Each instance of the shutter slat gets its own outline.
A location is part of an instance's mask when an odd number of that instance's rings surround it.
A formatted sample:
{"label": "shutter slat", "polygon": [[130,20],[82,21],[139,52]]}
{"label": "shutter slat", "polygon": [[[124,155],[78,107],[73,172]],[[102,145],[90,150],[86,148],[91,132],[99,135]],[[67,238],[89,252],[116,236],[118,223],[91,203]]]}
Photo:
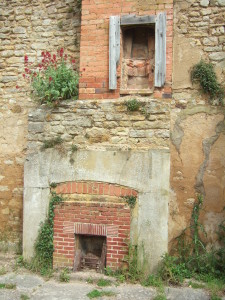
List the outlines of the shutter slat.
{"label": "shutter slat", "polygon": [[120,56],[120,17],[118,16],[112,16],[110,17],[109,30],[109,89],[114,91],[117,87],[117,66],[119,62]]}
{"label": "shutter slat", "polygon": [[166,74],[166,13],[159,13],[156,18],[155,33],[155,86],[157,87],[161,87],[165,84]]}

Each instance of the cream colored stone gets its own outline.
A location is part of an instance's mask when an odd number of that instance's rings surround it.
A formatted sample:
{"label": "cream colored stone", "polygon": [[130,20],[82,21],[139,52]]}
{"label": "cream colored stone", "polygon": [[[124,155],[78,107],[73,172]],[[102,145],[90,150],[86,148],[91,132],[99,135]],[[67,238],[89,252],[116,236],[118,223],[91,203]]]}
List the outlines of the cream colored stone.
{"label": "cream colored stone", "polygon": [[173,88],[176,89],[182,89],[192,87],[192,85],[190,77],[190,72],[193,65],[199,62],[201,58],[203,52],[201,48],[196,46],[195,47],[191,46],[191,40],[187,38],[180,35],[176,34],[174,38],[174,48],[173,55],[174,53],[173,75]]}
{"label": "cream colored stone", "polygon": [[9,187],[7,186],[0,186],[0,190],[1,192],[8,191],[9,191]]}
{"label": "cream colored stone", "polygon": [[1,213],[4,215],[9,215],[9,208],[8,207],[6,208],[1,210]]}

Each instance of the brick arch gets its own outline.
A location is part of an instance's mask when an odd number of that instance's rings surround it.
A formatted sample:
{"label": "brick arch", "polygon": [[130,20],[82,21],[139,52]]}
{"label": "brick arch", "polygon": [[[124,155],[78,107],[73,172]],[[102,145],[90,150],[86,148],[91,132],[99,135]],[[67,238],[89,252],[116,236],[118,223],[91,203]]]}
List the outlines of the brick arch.
{"label": "brick arch", "polygon": [[128,244],[130,237],[130,230],[131,210],[125,201],[121,201],[115,202],[107,201],[107,197],[113,196],[115,197],[132,196],[137,196],[138,192],[131,188],[115,184],[102,182],[86,181],[73,181],[58,184],[54,189],[57,194],[101,195],[106,197],[106,202],[98,201],[98,197],[94,197],[94,201],[80,201],[79,197],[73,201],[65,201],[55,206],[54,231],[54,244],[53,267],[73,267],[76,253],[76,246],[75,239],[77,235],[85,235],[102,236],[106,237],[106,244],[107,248],[106,257],[106,266],[115,269],[120,268],[124,261],[125,257],[128,253]]}
{"label": "brick arch", "polygon": [[59,183],[55,189],[56,194],[80,194],[99,195],[114,196],[118,197],[131,196],[137,196],[138,192],[135,190],[128,187],[110,183],[103,182],[89,181],[71,181],[69,182]]}

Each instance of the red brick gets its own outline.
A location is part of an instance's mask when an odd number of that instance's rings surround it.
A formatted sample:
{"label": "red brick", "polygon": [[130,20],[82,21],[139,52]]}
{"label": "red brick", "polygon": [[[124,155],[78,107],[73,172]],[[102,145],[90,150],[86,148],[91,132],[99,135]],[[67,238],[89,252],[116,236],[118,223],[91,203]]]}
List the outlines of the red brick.
{"label": "red brick", "polygon": [[109,195],[109,185],[110,184],[106,183],[104,185],[104,195]]}
{"label": "red brick", "polygon": [[83,183],[82,182],[78,182],[77,185],[77,192],[78,194],[82,194],[83,192]]}
{"label": "red brick", "polygon": [[92,190],[93,184],[92,183],[88,183],[88,194],[92,194]]}
{"label": "red brick", "polygon": [[72,190],[71,188],[72,193],[76,193],[77,192],[76,183],[77,182],[72,182]]}
{"label": "red brick", "polygon": [[83,194],[87,194],[88,188],[88,187],[87,183],[83,183]]}

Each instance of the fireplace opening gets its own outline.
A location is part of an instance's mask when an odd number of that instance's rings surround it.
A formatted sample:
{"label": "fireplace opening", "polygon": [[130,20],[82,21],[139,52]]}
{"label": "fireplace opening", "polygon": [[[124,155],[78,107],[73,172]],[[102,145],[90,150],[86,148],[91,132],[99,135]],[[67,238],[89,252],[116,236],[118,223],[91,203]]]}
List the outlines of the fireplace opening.
{"label": "fireplace opening", "polygon": [[100,236],[75,234],[75,250],[74,267],[74,271],[78,271],[87,269],[91,269],[96,270],[96,271],[101,273],[103,272],[105,267],[106,267],[106,237],[104,236]]}
{"label": "fireplace opening", "polygon": [[155,50],[155,28],[150,25],[138,25],[134,26],[123,26],[122,29],[123,54],[122,61],[122,71],[121,94],[131,93],[140,90],[144,90],[148,92],[152,91],[154,86]]}

